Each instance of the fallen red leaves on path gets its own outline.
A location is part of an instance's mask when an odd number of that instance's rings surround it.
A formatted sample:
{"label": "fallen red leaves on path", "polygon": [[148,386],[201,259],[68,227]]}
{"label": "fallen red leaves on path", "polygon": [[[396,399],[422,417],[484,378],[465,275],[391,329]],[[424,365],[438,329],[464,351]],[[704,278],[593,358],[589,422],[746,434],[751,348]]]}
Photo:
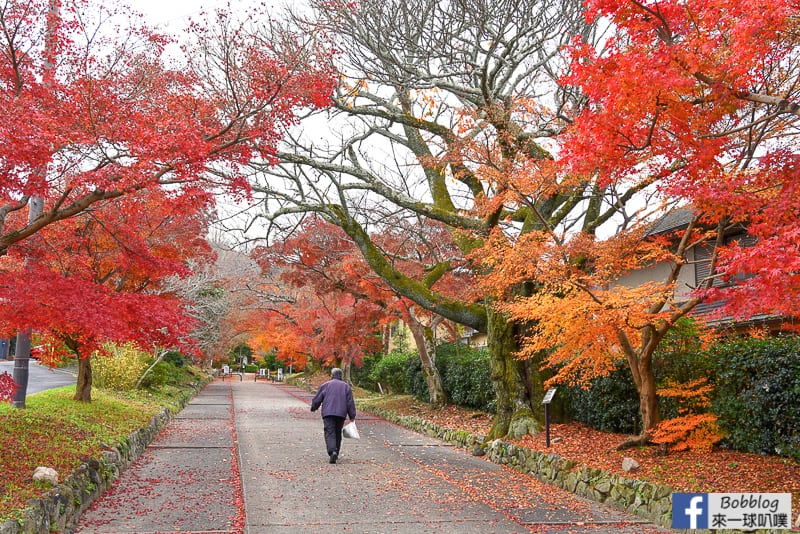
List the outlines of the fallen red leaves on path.
{"label": "fallen red leaves on path", "polygon": [[[800,515],[800,464],[788,458],[760,455],[720,449],[709,452],[680,451],[662,455],[658,446],[648,446],[619,451],[615,448],[631,436],[599,431],[580,423],[550,424],[551,445],[547,447],[544,433],[537,436],[528,436],[512,442],[526,448],[558,455],[588,467],[597,468],[623,476],[668,486],[677,492],[725,492],[792,493],[793,519]],[[455,406],[447,406],[440,408],[405,397],[399,397],[383,404],[385,408],[404,415],[416,416],[446,428],[466,430],[475,434],[485,435],[491,427],[492,415]],[[622,460],[626,457],[634,458],[641,466],[635,472],[627,473],[622,470]]]}

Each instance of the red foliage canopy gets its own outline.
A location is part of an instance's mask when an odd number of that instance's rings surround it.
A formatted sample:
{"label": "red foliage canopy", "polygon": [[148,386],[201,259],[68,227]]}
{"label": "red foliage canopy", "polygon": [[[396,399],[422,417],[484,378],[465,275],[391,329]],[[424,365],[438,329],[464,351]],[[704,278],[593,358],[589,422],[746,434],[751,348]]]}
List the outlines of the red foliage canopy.
{"label": "red foliage canopy", "polygon": [[[293,120],[297,108],[326,105],[332,86],[331,68],[319,50],[301,57],[302,48],[267,46],[263,37],[236,26],[224,15],[207,26],[193,25],[194,49],[188,51],[189,63],[180,69],[167,68],[160,59],[168,39],[134,23],[128,12],[82,0],[64,2],[57,14],[49,10],[49,0],[8,3],[0,14],[0,113],[4,118],[0,128],[0,253],[57,220],[71,217],[98,202],[161,186],[197,193],[212,187],[245,194],[248,186],[242,173],[237,173],[239,164],[271,156],[282,125]],[[31,195],[44,200],[44,214],[30,223],[23,212]],[[222,182],[206,171],[213,165],[223,166],[230,173]],[[315,66],[308,64],[313,55]]]}
{"label": "red foliage canopy", "polygon": [[190,203],[176,203],[173,197],[160,195],[154,190],[141,197],[128,197],[84,215],[47,227],[2,258],[6,269],[0,272],[0,299],[14,304],[0,308],[0,323],[5,336],[17,331],[30,329],[60,341],[68,341],[85,356],[105,342],[139,341],[143,346],[182,346],[186,351],[191,348],[188,338],[194,323],[185,315],[182,304],[176,297],[159,291],[162,280],[168,276],[188,273],[187,260],[201,261],[212,253],[203,237],[207,229],[207,221],[199,205],[190,210]]}
{"label": "red foliage canopy", "polygon": [[797,149],[796,125],[800,119],[800,42],[797,37],[797,0],[741,2],[737,0],[642,2],[631,0],[595,0],[588,2],[589,17],[608,17],[617,32],[602,51],[575,42],[573,70],[565,81],[580,86],[590,103],[575,121],[563,154],[573,172],[600,173],[608,185],[629,181],[653,180],[668,197],[681,198],[714,223],[721,218],[744,223],[759,242],[747,251],[731,245],[722,255],[718,271],[731,278],[742,273],[754,275],[723,294],[712,290],[710,297],[727,299],[724,313],[743,317],[765,312],[796,316],[800,285],[800,194],[800,155]]}
{"label": "red foliage canopy", "polygon": [[[169,274],[186,273],[185,259],[201,251],[204,216],[213,192],[247,194],[248,186],[240,167],[254,159],[269,160],[282,127],[293,120],[297,109],[326,105],[334,81],[325,51],[304,49],[298,42],[270,43],[248,23],[237,24],[223,13],[206,25],[192,25],[186,65],[170,69],[160,58],[169,39],[138,23],[128,10],[86,1],[9,1],[0,12],[0,132],[0,256],[0,298],[4,300],[0,328],[7,335],[18,329],[30,328],[79,345],[84,354],[103,341],[137,340],[168,345],[182,341],[191,328],[175,298],[157,294],[158,281]],[[33,197],[43,200],[43,214],[30,219],[27,208]],[[91,209],[86,217],[63,222]],[[211,168],[225,168],[225,173],[212,173]]]}

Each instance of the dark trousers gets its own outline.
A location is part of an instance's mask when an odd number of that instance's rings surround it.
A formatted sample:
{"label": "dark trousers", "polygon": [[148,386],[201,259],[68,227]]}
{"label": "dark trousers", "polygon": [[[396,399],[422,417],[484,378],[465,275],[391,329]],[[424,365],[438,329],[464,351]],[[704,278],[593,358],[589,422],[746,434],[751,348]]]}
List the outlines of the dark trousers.
{"label": "dark trousers", "polygon": [[342,430],[346,417],[330,416],[323,417],[324,429],[324,435],[328,456],[335,452],[338,454],[340,450],[342,438]]}

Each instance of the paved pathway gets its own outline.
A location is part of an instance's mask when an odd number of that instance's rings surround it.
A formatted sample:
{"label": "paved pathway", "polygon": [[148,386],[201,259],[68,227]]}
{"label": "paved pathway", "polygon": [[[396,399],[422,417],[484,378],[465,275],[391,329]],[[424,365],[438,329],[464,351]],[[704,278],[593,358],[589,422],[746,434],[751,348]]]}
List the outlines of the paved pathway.
{"label": "paved pathway", "polygon": [[310,393],[291,386],[244,379],[211,382],[156,438],[140,459],[83,515],[76,532],[108,534],[166,532],[197,533],[321,533],[344,532],[373,533],[502,533],[665,532],[635,517],[583,499],[452,446],[361,412],[357,418],[361,440],[344,440],[339,463],[330,465],[325,451],[319,414],[309,412]]}

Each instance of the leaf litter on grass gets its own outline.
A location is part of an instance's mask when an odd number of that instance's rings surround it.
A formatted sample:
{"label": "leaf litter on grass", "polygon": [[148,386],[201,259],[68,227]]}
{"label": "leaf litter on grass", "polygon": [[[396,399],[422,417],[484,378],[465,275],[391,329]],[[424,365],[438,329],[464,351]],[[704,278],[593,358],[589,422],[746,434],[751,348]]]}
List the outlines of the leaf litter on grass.
{"label": "leaf litter on grass", "polygon": [[4,450],[13,452],[0,472],[0,488],[6,488],[0,496],[0,520],[21,516],[28,500],[39,496],[47,492],[50,486],[33,484],[31,479],[34,469],[39,466],[51,467],[57,471],[61,479],[65,478],[81,465],[86,457],[99,458],[106,443],[119,441],[145,425],[159,409],[142,403],[124,402],[105,392],[95,390],[93,403],[82,403],[71,400],[76,386],[67,386],[32,395],[27,400],[27,406],[24,411],[5,404],[0,407],[0,445]]}

